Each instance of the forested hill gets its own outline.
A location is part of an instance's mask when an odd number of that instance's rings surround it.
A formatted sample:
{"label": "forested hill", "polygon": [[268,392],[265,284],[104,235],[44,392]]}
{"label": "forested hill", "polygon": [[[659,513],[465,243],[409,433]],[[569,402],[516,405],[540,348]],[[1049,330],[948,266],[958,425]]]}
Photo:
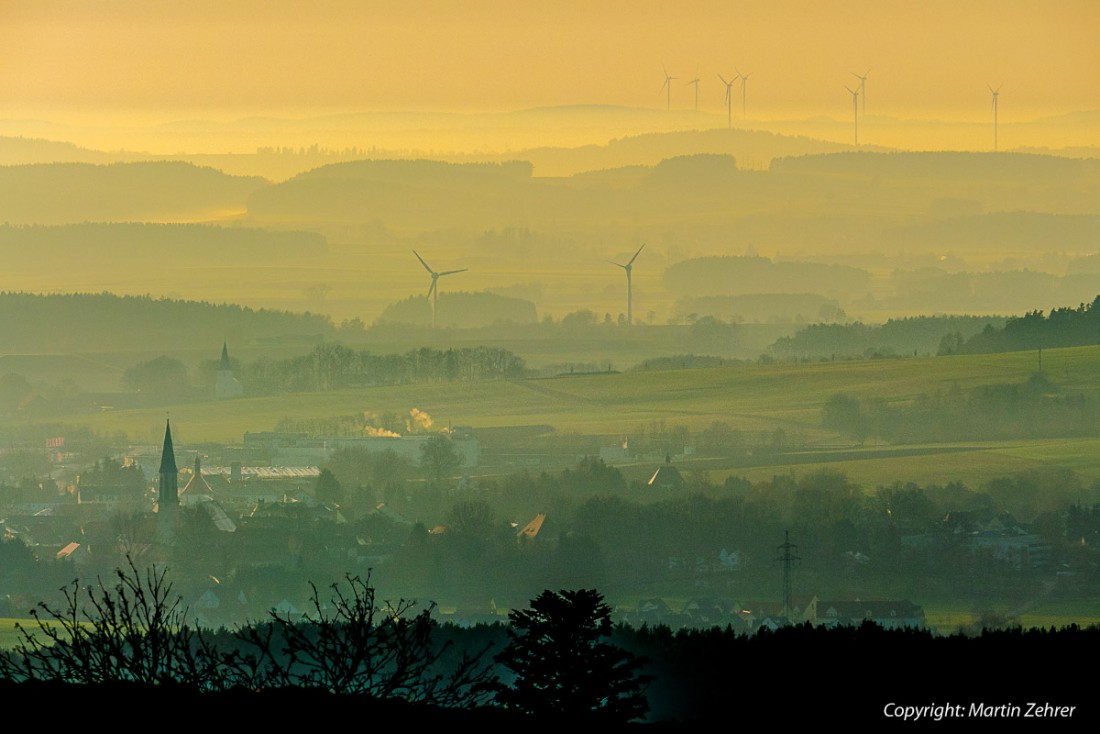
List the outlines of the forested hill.
{"label": "forested hill", "polygon": [[1090,345],[1100,344],[1100,295],[1090,303],[1082,303],[1077,308],[1067,307],[1054,309],[1046,316],[1039,310],[1007,321],[1001,329],[986,327],[983,331],[968,338],[959,338],[952,344],[945,345],[944,353],[988,353]]}
{"label": "forested hill", "polygon": [[283,183],[256,190],[248,201],[249,216],[252,221],[309,222],[328,220],[370,222],[378,219],[390,227],[399,224],[423,226],[426,221],[449,227],[459,222],[476,222],[480,228],[504,211],[514,210],[525,200],[521,194],[530,191],[532,166],[524,161],[495,164],[454,164],[425,160],[364,160],[327,165],[299,175]]}
{"label": "forested hill", "polygon": [[48,268],[54,272],[88,268],[153,267],[170,261],[175,267],[215,263],[277,264],[287,260],[317,257],[327,250],[325,237],[312,232],[271,230],[240,227],[223,227],[200,224],[161,224],[134,222],[108,223],[85,223],[56,226],[22,226],[0,225],[0,252],[7,270]]}
{"label": "forested hill", "polygon": [[137,348],[149,350],[178,349],[192,343],[207,345],[224,340],[241,343],[274,338],[332,336],[338,330],[327,316],[253,309],[236,305],[105,294],[38,295],[25,293],[0,293],[0,353],[128,350]]}
{"label": "forested hill", "polygon": [[61,224],[88,221],[172,221],[206,219],[229,212],[245,210],[246,197],[269,182],[259,177],[231,176],[210,168],[204,168],[177,161],[152,161],[103,165],[84,163],[58,163],[35,165],[0,166],[0,221],[16,224]]}
{"label": "forested hill", "polygon": [[945,316],[941,315],[892,319],[881,325],[869,325],[858,322],[847,324],[814,324],[803,328],[793,335],[779,339],[770,349],[779,358],[843,358],[948,353],[954,352],[953,346],[980,333],[984,329],[998,331],[1005,325],[1005,318],[998,316]]}
{"label": "forested hill", "polygon": [[859,151],[786,157],[772,161],[770,171],[786,173],[808,173],[830,175],[860,175],[911,180],[918,177],[988,179],[1007,184],[1013,180],[1044,180],[1055,184],[1067,177],[1096,179],[1100,174],[1100,161],[1068,158],[1059,156],[1014,153],[942,152],[905,152],[871,153]]}

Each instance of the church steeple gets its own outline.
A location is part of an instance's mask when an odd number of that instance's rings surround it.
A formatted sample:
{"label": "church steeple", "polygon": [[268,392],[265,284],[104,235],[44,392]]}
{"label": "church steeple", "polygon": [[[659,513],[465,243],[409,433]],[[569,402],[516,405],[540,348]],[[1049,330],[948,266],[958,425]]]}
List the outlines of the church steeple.
{"label": "church steeple", "polygon": [[243,393],[243,388],[240,382],[234,377],[232,364],[228,354],[227,342],[223,341],[223,345],[215,386],[215,397],[220,400],[241,397]]}
{"label": "church steeple", "polygon": [[163,444],[161,462],[159,472],[162,476],[167,472],[175,474],[179,472],[176,464],[170,427],[170,420],[166,420],[166,427]]}
{"label": "church steeple", "polygon": [[163,547],[171,547],[175,545],[179,518],[178,470],[175,458],[170,426],[170,421],[166,420],[166,426],[159,472],[159,486],[157,508],[157,540]]}
{"label": "church steeple", "polygon": [[160,478],[160,485],[158,498],[160,510],[178,505],[178,470],[175,458],[170,426],[170,421],[166,421],[166,426],[159,472]]}

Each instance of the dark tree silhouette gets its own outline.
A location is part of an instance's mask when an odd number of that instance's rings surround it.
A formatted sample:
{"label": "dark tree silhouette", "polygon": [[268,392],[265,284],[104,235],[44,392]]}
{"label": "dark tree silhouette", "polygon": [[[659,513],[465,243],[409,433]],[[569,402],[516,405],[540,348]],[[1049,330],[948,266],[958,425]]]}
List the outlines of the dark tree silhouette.
{"label": "dark tree silhouette", "polygon": [[33,680],[87,685],[130,683],[151,684],[182,683],[202,690],[225,689],[229,683],[219,671],[235,665],[236,655],[217,652],[202,631],[186,622],[187,611],[163,569],[141,569],[128,557],[126,566],[116,569],[114,585],[102,580],[85,587],[75,580],[63,590],[64,604],[56,609],[41,601],[31,612],[34,622],[28,628],[16,623],[18,640],[10,655],[0,656],[0,680],[24,681]]}
{"label": "dark tree silhouette", "polygon": [[126,369],[122,377],[123,386],[161,400],[172,400],[184,397],[190,389],[187,367],[179,360],[168,356],[161,356],[154,359],[136,364]]}
{"label": "dark tree silhouette", "polygon": [[344,494],[342,485],[335,476],[329,469],[325,468],[321,472],[318,477],[314,490],[317,501],[328,504],[333,504],[341,502]]}
{"label": "dark tree silhouette", "polygon": [[387,601],[378,597],[370,579],[348,575],[343,584],[331,584],[332,595],[326,601],[312,583],[311,610],[295,620],[271,610],[267,624],[255,624],[239,630],[235,636],[249,650],[235,669],[236,683],[255,689],[316,688],[340,695],[359,694],[382,700],[395,700],[451,708],[480,706],[488,699],[491,671],[483,662],[487,647],[474,654],[455,654],[451,642],[438,639],[438,626],[432,619],[434,604],[421,608],[412,600]]}
{"label": "dark tree silhouette", "polygon": [[610,609],[596,590],[577,590],[545,591],[525,610],[513,610],[510,614],[509,645],[495,658],[516,676],[511,687],[500,686],[495,696],[499,704],[541,719],[599,720],[608,723],[624,723],[644,716],[649,708],[643,691],[651,678],[637,673],[644,661],[608,642],[611,632]]}
{"label": "dark tree silhouette", "polygon": [[439,482],[450,476],[463,465],[463,459],[454,448],[450,438],[446,435],[441,433],[435,433],[421,447],[421,465],[425,471],[434,481]]}

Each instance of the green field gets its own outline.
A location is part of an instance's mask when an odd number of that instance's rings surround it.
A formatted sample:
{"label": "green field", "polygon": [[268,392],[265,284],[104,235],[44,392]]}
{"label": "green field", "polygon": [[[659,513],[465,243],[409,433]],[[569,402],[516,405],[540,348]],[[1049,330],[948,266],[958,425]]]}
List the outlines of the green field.
{"label": "green field", "polygon": [[7,649],[11,649],[16,646],[19,640],[18,632],[16,628],[16,624],[21,624],[26,625],[29,620],[19,620],[4,618],[0,618],[0,650]]}
{"label": "green field", "polygon": [[[1026,628],[1040,627],[1045,628],[1053,627],[1060,628],[1075,624],[1081,626],[1100,625],[1100,604],[1090,601],[1061,600],[1057,601],[1040,601],[1022,611],[1018,610],[1007,620],[1007,624],[1016,625]],[[964,609],[958,606],[959,601],[942,601],[923,604],[927,625],[943,634],[949,634],[974,624],[977,618],[974,609]],[[990,611],[1004,616],[1013,612],[1006,604],[996,604]]]}
{"label": "green field", "polygon": [[[873,484],[901,480],[925,482],[968,481],[1048,466],[1068,468],[1089,480],[1100,479],[1100,438],[1021,440],[913,446],[858,445],[820,428],[821,405],[836,392],[903,403],[924,394],[998,383],[1023,383],[1037,366],[1033,353],[834,362],[769,364],[747,363],[715,368],[662,371],[634,371],[537,379],[404,385],[288,395],[69,416],[60,422],[85,425],[105,434],[125,433],[134,441],[155,442],[162,436],[165,414],[170,415],[180,443],[239,443],[246,431],[272,431],[281,419],[321,419],[367,412],[404,414],[414,407],[429,413],[438,425],[468,425],[476,429],[549,425],[560,435],[634,436],[656,420],[697,431],[718,420],[746,432],[783,430],[800,438],[800,453],[782,455],[777,464],[701,464],[717,482],[732,473],[759,480],[780,473],[804,473],[827,467],[844,471],[858,481]],[[1090,400],[1100,398],[1100,346],[1044,351],[1044,368],[1055,385],[1084,393]]]}
{"label": "green field", "polygon": [[0,650],[6,650],[13,649],[21,642],[23,638],[16,626],[19,625],[28,630],[37,628],[38,623],[32,619],[0,618]]}

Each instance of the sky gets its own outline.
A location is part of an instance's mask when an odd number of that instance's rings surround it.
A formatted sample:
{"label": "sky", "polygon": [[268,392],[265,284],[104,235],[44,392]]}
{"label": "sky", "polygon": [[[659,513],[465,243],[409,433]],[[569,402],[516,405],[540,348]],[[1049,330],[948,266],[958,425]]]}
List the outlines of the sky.
{"label": "sky", "polygon": [[343,111],[498,111],[561,105],[616,105],[659,109],[666,105],[665,72],[671,76],[671,106],[684,110],[694,107],[693,78],[699,78],[699,109],[722,112],[726,88],[717,77],[746,73],[748,103],[759,117],[844,116],[852,105],[848,91],[865,71],[867,114],[922,118],[985,119],[992,105],[989,85],[1000,90],[1001,114],[1023,118],[1100,108],[1100,3],[1095,0],[770,0],[669,2],[631,1],[524,3],[507,0],[322,0],[312,3],[283,0],[0,0],[0,116],[45,119],[113,116],[133,120],[278,114],[307,115]]}

